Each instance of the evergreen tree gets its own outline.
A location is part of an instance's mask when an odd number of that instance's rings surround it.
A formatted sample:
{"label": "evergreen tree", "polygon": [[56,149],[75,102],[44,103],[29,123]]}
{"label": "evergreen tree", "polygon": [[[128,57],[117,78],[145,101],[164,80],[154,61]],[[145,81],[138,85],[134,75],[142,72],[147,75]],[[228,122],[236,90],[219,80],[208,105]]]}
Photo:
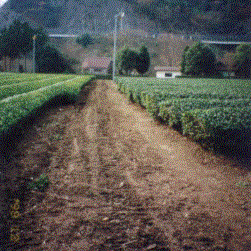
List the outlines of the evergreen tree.
{"label": "evergreen tree", "polygon": [[126,48],[122,50],[118,53],[116,66],[118,70],[120,73],[130,75],[133,69],[136,69],[136,66],[138,62],[138,56],[137,52],[136,52],[132,50],[127,47],[128,48]]}
{"label": "evergreen tree", "polygon": [[236,76],[243,77],[247,78],[251,76],[251,45],[245,44],[240,44],[236,49],[236,51],[234,59],[236,68],[236,73],[235,71]]}
{"label": "evergreen tree", "polygon": [[8,34],[9,36],[8,31],[6,27],[2,29],[0,33],[0,56],[1,60],[3,58],[5,59],[4,62],[4,68],[6,69],[6,56],[9,54],[7,54],[8,38],[9,40]]}
{"label": "evergreen tree", "polygon": [[88,34],[85,34],[81,36],[76,39],[76,42],[82,46],[83,48],[87,48],[89,45],[94,43],[94,39]]}
{"label": "evergreen tree", "polygon": [[136,69],[138,73],[142,75],[147,72],[150,66],[150,57],[146,46],[142,46],[138,55],[138,61],[136,65]]}
{"label": "evergreen tree", "polygon": [[190,47],[186,53],[186,55],[185,74],[195,76],[211,76],[215,74],[216,57],[212,51],[206,46],[200,42],[196,42],[193,46]]}
{"label": "evergreen tree", "polygon": [[42,47],[42,49],[37,53],[36,62],[38,70],[38,72],[43,73],[64,73],[66,72],[71,73],[75,73],[75,71],[71,66],[71,61],[74,61],[73,64],[77,63],[72,59],[68,59],[53,46],[52,46],[48,44],[46,46]]}
{"label": "evergreen tree", "polygon": [[22,23],[18,20],[16,19],[7,29],[6,27],[1,31],[0,36],[0,54],[3,58],[7,56],[13,61],[21,57],[21,56],[25,56],[25,62],[26,60],[26,55],[32,50],[33,46],[33,39],[32,39],[35,34],[37,35],[36,44],[36,48],[42,48],[49,39],[49,37],[45,34],[41,28],[39,29],[33,29],[27,24],[29,23]]}
{"label": "evergreen tree", "polygon": [[20,47],[18,46],[20,38],[21,30],[21,24],[19,21],[15,20],[14,21],[5,31],[4,38],[3,36],[3,41],[5,48],[5,56],[8,56],[10,59],[10,67],[12,71],[13,61],[20,56],[21,52]]}

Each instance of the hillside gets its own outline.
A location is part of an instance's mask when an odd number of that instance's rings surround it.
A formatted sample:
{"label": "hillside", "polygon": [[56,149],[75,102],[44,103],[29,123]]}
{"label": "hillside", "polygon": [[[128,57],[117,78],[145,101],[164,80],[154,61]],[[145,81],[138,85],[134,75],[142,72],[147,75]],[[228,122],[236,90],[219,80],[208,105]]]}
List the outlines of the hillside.
{"label": "hillside", "polygon": [[[50,34],[76,34],[89,33],[97,39],[94,44],[85,49],[75,43],[75,39],[50,39],[61,51],[69,56],[77,59],[81,62],[87,57],[94,56],[105,56],[112,57],[113,53],[113,38],[112,34],[114,27],[114,15],[122,10],[125,12],[122,25],[122,30],[118,36],[118,50],[127,45],[131,48],[138,49],[142,43],[146,45],[150,53],[151,59],[151,73],[155,66],[179,66],[181,61],[181,56],[185,46],[193,44],[193,40],[182,40],[180,35],[172,37],[169,33],[178,34],[191,35],[198,34],[205,34],[204,40],[225,40],[224,35],[237,35],[231,40],[238,41],[251,41],[251,38],[247,36],[243,40],[243,35],[247,30],[250,34],[250,18],[247,14],[250,5],[246,5],[244,0],[225,6],[231,1],[213,1],[207,0],[190,2],[183,0],[176,1],[170,0],[160,1],[156,0],[148,1],[115,0],[115,1],[98,0],[94,1],[88,0],[46,0],[42,2],[37,0],[8,0],[0,10],[0,28],[10,24],[16,18],[27,22],[34,27],[42,27]],[[222,32],[226,26],[226,21],[229,22],[232,20],[232,27],[230,22],[228,26],[233,28],[228,31]],[[236,12],[228,12],[232,7],[236,7]],[[221,39],[218,33],[213,37],[215,29],[222,35]],[[80,71],[82,65],[80,64],[75,67]],[[164,36],[158,36],[165,33],[170,35]],[[235,33],[240,30],[240,34]],[[155,34],[154,39],[151,35]],[[118,26],[121,27],[120,21]]]}
{"label": "hillside", "polygon": [[[125,31],[119,32],[117,38],[117,52],[126,46],[137,51],[143,43],[146,45],[150,54],[151,60],[151,67],[149,73],[152,77],[153,75],[155,66],[163,66],[170,65],[179,67],[183,51],[186,45],[192,45],[195,41],[183,39],[179,36],[173,36],[169,34],[163,35],[156,38],[149,36],[145,37],[143,31],[134,32],[129,30]],[[104,56],[112,58],[113,54],[113,38],[112,34],[93,37],[95,38],[95,42],[91,45],[84,49],[76,43],[75,38],[51,38],[51,42],[59,48],[59,50],[66,54],[83,62],[85,58],[90,57],[99,57]],[[81,63],[75,67],[79,72],[81,69]]]}
{"label": "hillside", "polygon": [[[138,15],[134,8],[133,10],[133,5],[123,1],[117,0],[113,1],[97,0],[94,2],[90,0],[81,1],[75,0],[58,1],[58,5],[52,4],[52,1],[43,1],[46,3],[40,6],[38,1],[32,1],[32,4],[27,4],[30,0],[20,1],[16,4],[16,0],[9,0],[0,10],[0,28],[10,24],[15,18],[19,18],[21,20],[29,22],[32,26],[41,26],[47,30],[50,33],[58,34],[59,33],[79,34],[86,32],[96,34],[111,32],[114,28],[114,15],[122,9],[125,11],[125,17],[123,21],[123,25],[124,27],[133,29],[138,28],[144,29],[150,32],[156,31],[159,27],[158,23],[151,21],[145,16]],[[144,27],[146,23],[148,27]]]}
{"label": "hillside", "polygon": [[216,34],[227,35],[232,34],[240,36],[250,34],[250,28],[251,20],[250,15],[251,5],[248,0],[233,1],[229,0],[225,1],[199,0],[190,1],[186,0],[151,0],[147,1],[139,0],[116,0],[112,1],[100,0],[43,0],[8,0],[0,10],[0,28],[10,24],[16,18],[28,22],[34,26],[42,26],[50,33],[62,33],[79,34],[85,32],[94,34],[107,33],[111,32],[114,28],[114,15],[123,9],[125,13],[122,26],[126,29],[141,29],[150,33],[161,33],[165,32],[186,33]]}

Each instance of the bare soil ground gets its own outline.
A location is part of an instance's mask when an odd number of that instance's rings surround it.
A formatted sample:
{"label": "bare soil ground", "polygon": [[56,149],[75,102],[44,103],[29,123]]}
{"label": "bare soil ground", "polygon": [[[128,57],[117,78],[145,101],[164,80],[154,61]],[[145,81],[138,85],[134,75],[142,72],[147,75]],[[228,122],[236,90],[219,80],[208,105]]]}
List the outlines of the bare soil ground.
{"label": "bare soil ground", "polygon": [[[10,153],[12,157],[6,169],[7,182],[2,182],[2,195],[1,205],[5,207],[6,231],[14,224],[18,226],[20,239],[14,243],[5,238],[5,250],[81,250],[85,251],[122,250],[229,250],[244,251],[251,250],[250,215],[251,209],[250,186],[235,186],[240,182],[251,183],[250,171],[239,164],[222,157],[215,156],[171,129],[154,121],[141,106],[131,103],[116,90],[116,86],[110,81],[99,80],[83,90],[77,103],[48,110],[44,116],[34,123],[24,137]],[[51,183],[46,192],[27,192],[21,180],[39,177],[41,173],[46,173]],[[21,218],[11,219],[8,215],[8,207],[17,196],[21,200],[20,211]]]}

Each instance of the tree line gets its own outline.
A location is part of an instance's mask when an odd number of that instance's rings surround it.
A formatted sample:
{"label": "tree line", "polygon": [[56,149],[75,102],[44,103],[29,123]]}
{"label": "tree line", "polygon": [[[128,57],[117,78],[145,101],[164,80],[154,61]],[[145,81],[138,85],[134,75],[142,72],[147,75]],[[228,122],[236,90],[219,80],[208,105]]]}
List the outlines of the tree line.
{"label": "tree line", "polygon": [[234,71],[236,77],[245,78],[251,78],[251,45],[243,43],[238,46],[235,51],[233,63],[228,65],[225,65],[220,62],[217,62],[216,57],[214,53],[210,47],[199,42],[190,47],[187,45],[183,52],[181,66],[181,71],[182,75],[187,76],[207,76],[222,77],[218,67],[224,66],[228,72]]}
{"label": "tree line", "polygon": [[120,75],[130,75],[134,69],[136,70],[138,74],[142,76],[149,70],[150,66],[150,57],[146,46],[144,45],[143,44],[138,52],[127,47],[118,52],[118,54],[116,58],[116,67]]}
{"label": "tree line", "polygon": [[[116,68],[118,71],[120,75],[131,75],[131,74],[134,69],[142,76],[149,70],[150,66],[150,57],[146,46],[142,45],[139,51],[133,50],[128,47],[126,47],[121,50],[117,53],[116,60]],[[84,48],[86,48],[90,45],[95,43],[95,39],[88,34],[89,33],[87,33],[80,36],[76,39],[76,42]],[[112,64],[111,66],[108,70],[108,74],[112,74],[113,70],[112,68],[113,66]]]}
{"label": "tree line", "polygon": [[41,28],[35,29],[33,28],[26,22],[23,23],[16,19],[9,27],[4,27],[0,32],[0,59],[3,60],[4,58],[5,70],[6,68],[6,57],[10,57],[11,67],[13,69],[13,64],[15,60],[19,60],[23,57],[25,60],[25,65],[23,70],[21,66],[19,69],[21,71],[26,71],[26,59],[29,54],[33,49],[33,38],[36,34],[36,39],[35,43],[36,49],[36,55],[35,59],[36,63],[36,72],[39,73],[65,73],[63,72],[76,73],[72,66],[78,63],[77,61],[69,58],[57,50],[57,48],[50,43],[48,34]]}

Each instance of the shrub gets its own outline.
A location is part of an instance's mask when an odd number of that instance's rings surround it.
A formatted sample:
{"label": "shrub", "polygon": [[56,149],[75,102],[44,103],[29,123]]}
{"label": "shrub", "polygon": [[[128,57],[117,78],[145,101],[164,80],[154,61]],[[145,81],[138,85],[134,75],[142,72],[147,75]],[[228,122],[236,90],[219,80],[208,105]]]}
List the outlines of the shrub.
{"label": "shrub", "polygon": [[185,54],[185,66],[184,73],[187,75],[197,76],[201,75],[208,76],[215,74],[215,71],[216,57],[210,49],[206,46],[201,43],[197,42],[194,45],[189,48]]}

